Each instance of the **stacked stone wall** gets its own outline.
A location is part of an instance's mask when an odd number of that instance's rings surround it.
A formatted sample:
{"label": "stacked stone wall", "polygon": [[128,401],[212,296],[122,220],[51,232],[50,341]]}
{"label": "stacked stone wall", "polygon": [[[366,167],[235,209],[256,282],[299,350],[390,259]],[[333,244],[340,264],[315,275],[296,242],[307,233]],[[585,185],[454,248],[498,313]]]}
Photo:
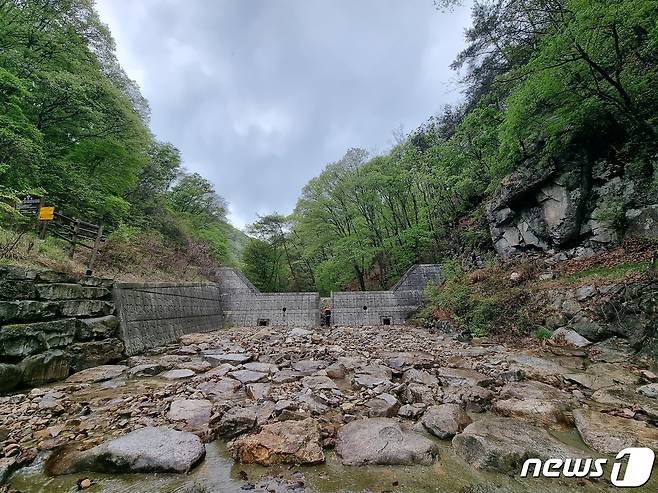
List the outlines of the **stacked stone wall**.
{"label": "stacked stone wall", "polygon": [[125,348],[118,336],[119,321],[114,314],[115,308],[111,295],[112,281],[93,277],[78,277],[52,271],[12,266],[0,266],[0,393],[19,387],[31,387],[66,378],[70,373],[120,359]]}

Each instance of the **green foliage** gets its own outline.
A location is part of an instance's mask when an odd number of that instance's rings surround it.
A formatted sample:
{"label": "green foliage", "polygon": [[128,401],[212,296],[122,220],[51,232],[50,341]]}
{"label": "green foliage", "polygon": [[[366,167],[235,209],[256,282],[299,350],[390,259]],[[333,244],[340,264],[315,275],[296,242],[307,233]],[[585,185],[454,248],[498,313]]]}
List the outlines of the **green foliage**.
{"label": "green foliage", "polygon": [[[182,172],[180,152],[170,144],[155,141],[148,127],[149,109],[135,82],[129,79],[116,60],[114,42],[107,27],[100,22],[92,0],[65,0],[50,2],[0,2],[0,221],[5,224],[18,220],[10,204],[19,192],[38,189],[57,210],[91,221],[104,223],[107,230],[115,230],[110,242],[115,248],[115,261],[131,262],[130,255],[150,246],[162,249],[171,257],[187,256],[187,262],[236,262],[241,247],[237,235],[225,222],[226,204],[207,180],[199,175]],[[227,237],[229,232],[235,240],[230,255]],[[136,239],[145,245],[134,244]]]}
{"label": "green foliage", "polygon": [[537,329],[534,333],[534,335],[538,340],[543,341],[550,339],[552,335],[551,331],[545,328],[539,328],[541,329]]}
{"label": "green foliage", "polygon": [[[288,238],[294,238],[296,265],[314,265],[312,281],[321,292],[348,287],[362,289],[384,289],[391,286],[410,265],[420,262],[435,262],[475,250],[480,254],[492,247],[484,216],[486,207],[507,174],[524,166],[557,168],[573,163],[574,156],[582,157],[583,172],[600,158],[620,168],[614,172],[645,183],[646,193],[657,198],[656,172],[658,106],[658,3],[653,0],[567,0],[555,2],[543,0],[480,0],[473,5],[473,26],[466,31],[467,44],[452,66],[463,70],[467,97],[464,104],[431,119],[384,155],[371,157],[361,149],[352,149],[306,185],[290,220]],[[496,296],[472,301],[464,315],[477,331],[486,331]],[[626,203],[613,197],[598,217],[623,229]],[[464,286],[446,286],[446,302],[462,300]],[[281,285],[292,285],[297,269],[293,263]],[[436,1],[439,8],[450,7],[459,1]]]}

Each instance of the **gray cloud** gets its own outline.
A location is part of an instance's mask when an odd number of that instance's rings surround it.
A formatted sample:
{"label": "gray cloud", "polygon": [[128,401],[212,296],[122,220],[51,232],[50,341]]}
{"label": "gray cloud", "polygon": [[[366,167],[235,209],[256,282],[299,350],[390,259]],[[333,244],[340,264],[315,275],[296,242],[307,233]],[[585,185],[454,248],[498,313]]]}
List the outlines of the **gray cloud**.
{"label": "gray cloud", "polygon": [[328,163],[339,159],[348,147],[356,146],[380,153],[390,145],[392,130],[401,126],[408,132],[446,104],[460,99],[455,74],[447,67],[463,44],[463,31],[470,17],[466,8],[448,14],[435,11],[432,0],[385,1],[381,0],[185,0],[97,0],[102,20],[109,24],[117,43],[118,58],[130,76],[138,81],[152,108],[152,129],[160,140],[169,141],[181,149],[185,166],[208,177],[231,205],[231,219],[238,227],[253,221],[260,214],[291,211],[303,185]]}

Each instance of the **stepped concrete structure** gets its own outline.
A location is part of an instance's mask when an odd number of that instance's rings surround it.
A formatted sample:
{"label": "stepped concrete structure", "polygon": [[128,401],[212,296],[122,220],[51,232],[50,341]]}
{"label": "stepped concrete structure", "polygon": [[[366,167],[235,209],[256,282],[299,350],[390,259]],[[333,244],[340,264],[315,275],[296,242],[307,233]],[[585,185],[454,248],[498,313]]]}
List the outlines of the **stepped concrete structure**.
{"label": "stepped concrete structure", "polygon": [[[215,283],[115,283],[113,295],[121,325],[121,337],[125,344],[127,354],[137,354],[145,349],[172,342],[183,334],[216,330],[223,327],[274,326],[312,327],[320,325],[320,298],[318,293],[261,293],[241,272],[225,266],[214,271]],[[331,294],[332,325],[374,326],[404,324],[422,303],[425,288],[430,283],[443,280],[440,265],[424,264],[411,267],[390,291],[338,292]]]}
{"label": "stepped concrete structure", "polygon": [[376,291],[340,292],[332,293],[332,325],[351,326],[402,325],[417,310],[422,303],[425,289],[430,283],[440,283],[444,279],[441,266],[434,264],[418,264],[413,266],[407,271],[396,285],[388,291]]}

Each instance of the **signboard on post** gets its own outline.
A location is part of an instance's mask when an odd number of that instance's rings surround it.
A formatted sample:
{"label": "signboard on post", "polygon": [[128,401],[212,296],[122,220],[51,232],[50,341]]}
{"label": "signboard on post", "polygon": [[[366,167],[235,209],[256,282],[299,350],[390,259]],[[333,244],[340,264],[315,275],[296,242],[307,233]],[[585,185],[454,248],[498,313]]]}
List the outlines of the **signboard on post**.
{"label": "signboard on post", "polygon": [[37,215],[42,201],[41,197],[34,197],[28,195],[21,200],[16,206],[16,209],[21,213],[25,215]]}
{"label": "signboard on post", "polygon": [[44,207],[42,206],[39,210],[38,219],[41,221],[50,221],[54,220],[54,207]]}

